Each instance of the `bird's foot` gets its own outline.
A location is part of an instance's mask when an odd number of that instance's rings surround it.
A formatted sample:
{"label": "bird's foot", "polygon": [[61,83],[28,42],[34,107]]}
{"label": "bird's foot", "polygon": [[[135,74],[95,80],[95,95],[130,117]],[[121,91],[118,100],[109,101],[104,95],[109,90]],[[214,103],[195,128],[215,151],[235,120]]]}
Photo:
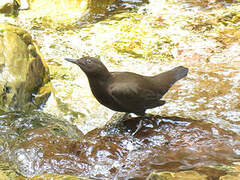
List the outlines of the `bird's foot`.
{"label": "bird's foot", "polygon": [[129,113],[115,112],[117,113],[114,113],[110,120],[107,122],[107,126],[113,127],[114,126],[118,125],[118,124],[123,122],[132,117],[130,115]]}
{"label": "bird's foot", "polygon": [[133,136],[143,128],[144,124],[144,120],[153,118],[155,116],[152,114],[145,114],[139,118],[141,118],[141,119],[137,125],[137,126],[136,130],[132,133]]}

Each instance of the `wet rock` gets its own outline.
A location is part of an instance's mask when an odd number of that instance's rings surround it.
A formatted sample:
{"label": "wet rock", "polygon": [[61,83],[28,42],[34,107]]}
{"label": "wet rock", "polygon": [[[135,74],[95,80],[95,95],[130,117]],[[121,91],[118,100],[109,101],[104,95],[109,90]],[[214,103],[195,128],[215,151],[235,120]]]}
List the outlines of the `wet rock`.
{"label": "wet rock", "polygon": [[240,163],[237,163],[229,167],[225,168],[226,170],[227,168],[228,173],[225,175],[220,177],[219,180],[239,180],[240,178]]}
{"label": "wet rock", "polygon": [[11,14],[15,15],[17,12],[18,5],[16,1],[14,0],[1,0],[0,3],[0,13],[3,13],[7,15],[13,15]]}
{"label": "wet rock", "polygon": [[26,110],[38,107],[44,103],[47,99],[50,94],[51,90],[51,85],[49,82],[49,75],[48,68],[41,56],[37,45],[31,38],[30,34],[20,28],[12,25],[4,24],[0,24],[0,88],[0,109],[7,111],[10,110]]}
{"label": "wet rock", "polygon": [[155,172],[151,173],[147,179],[148,180],[177,180],[175,179],[180,180],[207,180],[207,176],[206,175],[202,175],[194,171],[184,171],[182,172],[173,173],[171,172],[161,172],[157,173]]}
{"label": "wet rock", "polygon": [[195,169],[195,171],[199,172],[198,173],[207,175],[208,179],[220,179],[218,178],[227,174],[226,169],[227,169],[225,166],[225,171],[223,167],[222,169],[220,165],[220,168],[212,167],[208,166],[206,167],[200,167]]}
{"label": "wet rock", "polygon": [[[82,132],[72,124],[60,119],[35,110],[27,113],[20,113],[15,112],[1,113],[0,120],[0,139],[4,139],[4,143],[0,147],[0,169],[11,179],[17,179],[12,177],[16,177],[18,173],[15,171],[21,166],[15,162],[21,162],[27,158],[35,158],[32,156],[36,155],[35,157],[43,155],[40,152],[42,148],[40,144],[48,145],[44,142],[50,140],[52,144],[52,148],[57,148],[60,153],[60,151],[58,148],[64,148],[64,144],[62,144],[62,147],[55,147],[54,144],[59,140],[67,138],[70,142],[83,136]],[[18,149],[15,154],[12,154],[11,150],[15,149],[15,145],[20,143],[25,140],[30,143],[31,141],[36,148],[28,149]],[[32,171],[31,166],[34,164],[28,164],[22,165],[25,163],[21,164],[21,165],[28,169],[26,171],[21,173],[25,175]],[[51,147],[49,144],[49,154],[51,157]],[[60,160],[62,155],[59,155]],[[33,141],[34,138],[37,141]],[[16,159],[16,154],[18,155],[17,157]],[[1,163],[4,162],[5,164]],[[38,170],[41,171],[41,169]]]}
{"label": "wet rock", "polygon": [[13,165],[5,162],[0,162],[0,179],[3,180],[12,180],[19,179],[17,180],[22,180],[26,179],[24,177],[19,175],[19,174],[12,169],[15,169],[11,166]]}
{"label": "wet rock", "polygon": [[61,27],[68,28],[74,26],[77,22],[78,20],[82,19],[85,23],[92,22],[94,18],[101,14],[103,14],[107,11],[107,7],[111,5],[115,0],[105,0],[101,1],[93,0],[64,0],[60,1],[56,0],[35,0],[30,2],[30,11],[23,12],[21,13],[27,15],[28,17],[31,13],[31,18],[35,16],[34,21],[36,24],[40,24],[41,26],[52,27],[63,28]]}
{"label": "wet rock", "polygon": [[[59,135],[55,135],[50,131],[39,129],[26,131],[21,135],[22,139],[19,143],[14,143],[14,147],[10,149],[13,161],[17,163],[18,168],[18,172],[26,176],[32,176],[44,173],[66,174],[70,175],[100,179],[125,178],[146,178],[152,171],[182,171],[206,166],[215,165],[230,164],[235,161],[239,160],[240,139],[237,134],[223,130],[215,125],[201,121],[197,121],[186,119],[153,116],[144,119],[138,118],[134,118],[123,122],[123,124],[112,128],[107,127],[102,129],[96,129],[88,133],[83,137],[79,139],[74,139]],[[136,129],[136,125],[143,119],[143,126],[133,137],[132,134]],[[187,174],[181,173],[179,175],[201,174],[200,171]],[[200,180],[206,176],[199,175]],[[208,172],[207,176],[211,177]]]}
{"label": "wet rock", "polygon": [[78,128],[70,123],[64,120],[62,120],[53,116],[40,112],[42,111],[35,110],[33,111],[21,113],[19,112],[9,112],[2,114],[1,113],[0,120],[1,121],[0,128],[0,137],[5,138],[5,142],[11,141],[11,142],[15,141],[17,137],[20,139],[35,133],[36,134],[51,134],[54,136],[59,136],[73,138],[79,138],[84,135],[83,134]]}
{"label": "wet rock", "polygon": [[37,26],[53,27],[60,29],[70,29],[74,27],[78,27],[80,25],[96,22],[103,19],[113,15],[117,12],[121,12],[129,10],[134,10],[138,9],[140,5],[148,2],[148,0],[140,0],[136,1],[128,0],[100,0],[102,1],[94,0],[64,0],[60,1],[56,0],[35,0],[28,3],[27,0],[20,0],[20,9],[24,9],[29,8],[29,11],[19,13],[26,17],[23,19],[31,19],[33,23]]}
{"label": "wet rock", "polygon": [[191,7],[197,7],[202,10],[206,10],[207,8],[207,10],[216,9],[222,7],[231,5],[232,3],[236,3],[236,1],[234,0],[218,0],[210,1],[206,0],[202,1],[186,0],[185,0],[178,1],[184,3],[186,6]]}
{"label": "wet rock", "polygon": [[218,180],[239,180],[240,179],[240,175],[235,176],[231,175],[225,175],[227,176],[220,177],[220,179]]}
{"label": "wet rock", "polygon": [[1,170],[0,172],[0,179],[3,180],[9,180],[9,179]]}
{"label": "wet rock", "polygon": [[[40,12],[40,10],[44,10],[45,13],[53,11],[53,10],[60,13],[65,13],[61,11],[64,10],[69,10],[79,8],[79,9],[86,6],[87,5],[92,1],[88,0],[64,0],[60,2],[57,0],[34,0],[36,1],[31,1],[30,6],[30,7],[32,10],[36,10]],[[44,8],[47,8],[47,10],[46,12]]]}
{"label": "wet rock", "polygon": [[61,180],[65,179],[68,180],[66,179],[73,180],[89,180],[91,179],[78,177],[65,175],[48,174],[43,174],[43,175],[36,176],[28,179],[31,180],[37,180],[48,179]]}
{"label": "wet rock", "polygon": [[100,1],[96,0],[90,0],[88,4],[88,7],[86,12],[83,16],[78,22],[78,24],[85,23],[89,23],[96,22],[103,19],[107,18],[119,13],[136,10],[142,5],[148,3],[148,0],[139,0],[135,1],[129,0],[104,0]]}

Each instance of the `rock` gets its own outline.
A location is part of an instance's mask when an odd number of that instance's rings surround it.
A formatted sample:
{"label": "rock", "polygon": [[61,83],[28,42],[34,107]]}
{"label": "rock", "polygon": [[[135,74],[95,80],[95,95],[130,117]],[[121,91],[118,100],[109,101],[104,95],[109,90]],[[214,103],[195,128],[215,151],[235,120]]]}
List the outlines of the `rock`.
{"label": "rock", "polygon": [[[49,173],[60,174],[69,174],[76,176],[90,177],[94,179],[145,179],[149,176],[149,180],[160,178],[170,180],[175,176],[177,180],[196,180],[215,179],[226,174],[225,172],[217,171],[212,168],[200,172],[193,167],[218,165],[227,163],[230,164],[234,159],[238,160],[239,156],[232,149],[239,149],[239,137],[212,124],[201,121],[164,117],[144,117],[143,126],[134,136],[131,135],[135,130],[141,118],[133,118],[113,128],[105,127],[92,130],[83,136],[78,130],[65,121],[61,122],[55,121],[51,118],[37,118],[41,115],[35,115],[31,114],[30,119],[26,121],[20,114],[18,120],[14,121],[8,131],[5,130],[0,132],[10,132],[15,128],[18,133],[6,152],[16,167],[18,173],[27,177],[32,177],[41,174]],[[0,118],[1,124],[6,124],[4,118]],[[163,174],[155,173],[148,175],[153,172],[167,172]],[[195,171],[183,171],[187,169],[192,169]],[[10,119],[15,119],[13,114]],[[169,172],[179,172],[177,174]],[[233,145],[230,143],[237,142]]]}
{"label": "rock", "polygon": [[239,180],[240,178],[240,174],[235,176],[231,175],[227,175],[220,177],[220,179],[218,180]]}
{"label": "rock", "polygon": [[[2,180],[1,172],[7,176],[11,180],[15,179],[22,180],[29,179],[27,178],[21,178],[17,170],[19,166],[19,168],[29,168],[22,174],[27,175],[32,173],[31,167],[35,164],[29,164],[22,167],[20,163],[18,166],[17,162],[24,160],[20,157],[28,157],[28,152],[37,152],[37,156],[38,155],[42,156],[38,153],[41,148],[41,144],[48,145],[49,148],[49,153],[51,156],[51,148],[55,149],[57,147],[54,145],[57,141],[55,140],[61,140],[61,142],[65,139],[69,139],[71,140],[81,138],[83,134],[76,126],[60,118],[55,117],[38,110],[34,110],[29,112],[2,112],[0,118],[0,180]],[[32,149],[28,151],[23,151],[19,149],[15,152],[20,152],[19,156],[15,155],[10,149],[15,149],[16,145],[26,140],[26,138],[33,143],[32,146],[36,147],[35,151]],[[41,173],[33,174],[35,175],[42,174],[40,169],[36,171]],[[46,139],[51,139],[51,142],[48,144],[48,140],[47,142]],[[61,144],[61,149],[64,149],[64,144]],[[46,179],[52,179],[46,177]]]}
{"label": "rock", "polygon": [[3,13],[9,15],[13,14],[14,15],[16,14],[18,6],[17,2],[14,0],[1,0],[0,3],[0,13]]}
{"label": "rock", "polygon": [[87,178],[76,177],[76,176],[65,175],[49,174],[44,174],[42,175],[36,176],[28,179],[31,180],[36,180],[49,179],[60,180],[64,179],[75,180],[91,180]]}
{"label": "rock", "polygon": [[198,172],[194,171],[183,171],[175,173],[169,172],[155,172],[151,173],[147,179],[148,180],[177,180],[175,179],[180,180],[207,180],[207,176],[205,175],[200,175]]}
{"label": "rock", "polygon": [[32,1],[22,0],[18,0],[20,4],[20,9],[25,9],[30,7],[30,11],[23,12],[29,17],[26,18],[30,19],[34,18],[34,22],[42,26],[58,28],[64,27],[64,28],[76,25],[79,20],[84,23],[91,22],[97,17],[103,15],[98,14],[103,14],[107,11],[107,7],[108,7],[116,0],[104,0],[100,1],[94,0],[60,0],[62,1],[56,0],[36,0]]}
{"label": "rock", "polygon": [[49,82],[49,72],[47,66],[41,57],[39,50],[36,44],[32,39],[29,33],[15,26],[6,24],[0,24],[0,109],[5,111],[12,110],[26,110],[38,107],[45,102],[50,94],[51,89],[51,85]]}
{"label": "rock", "polygon": [[106,14],[107,14],[107,8],[117,0],[104,0],[100,1],[96,0],[88,0],[87,7],[87,9],[85,13],[81,18],[80,20],[82,23],[87,22],[93,22],[98,18]]}
{"label": "rock", "polygon": [[9,179],[1,170],[0,172],[0,179],[3,180],[9,180]]}

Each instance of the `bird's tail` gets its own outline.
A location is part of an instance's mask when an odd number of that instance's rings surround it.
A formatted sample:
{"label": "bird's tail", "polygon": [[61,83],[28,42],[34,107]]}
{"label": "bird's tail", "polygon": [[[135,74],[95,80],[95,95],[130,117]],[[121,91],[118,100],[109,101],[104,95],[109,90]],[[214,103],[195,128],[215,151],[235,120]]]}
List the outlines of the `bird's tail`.
{"label": "bird's tail", "polygon": [[170,84],[174,84],[177,81],[185,77],[186,75],[187,77],[188,72],[188,68],[186,68],[182,66],[179,66],[170,70],[159,74],[155,76],[154,75],[154,79],[158,79],[158,81],[162,82],[166,81]]}
{"label": "bird's tail", "polygon": [[188,68],[186,68],[182,66],[179,66],[170,70],[159,74],[153,77],[154,82],[158,84],[159,88],[160,89],[162,94],[164,95],[175,82],[187,76],[188,72]]}
{"label": "bird's tail", "polygon": [[172,70],[172,73],[175,75],[173,75],[175,78],[174,77],[175,81],[175,82],[185,77],[186,75],[187,77],[188,72],[188,68],[186,68],[182,66],[179,66],[175,68],[171,70],[170,69],[170,73]]}

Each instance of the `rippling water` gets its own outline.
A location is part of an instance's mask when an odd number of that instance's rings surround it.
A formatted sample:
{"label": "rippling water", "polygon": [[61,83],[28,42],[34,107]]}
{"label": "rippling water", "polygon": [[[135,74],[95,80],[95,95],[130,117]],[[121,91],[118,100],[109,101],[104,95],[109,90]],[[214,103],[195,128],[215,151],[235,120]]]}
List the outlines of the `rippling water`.
{"label": "rippling water", "polygon": [[[122,48],[127,48],[128,52],[121,52],[111,51],[105,54],[101,45],[108,41],[112,42],[113,37],[122,38],[120,28],[129,30],[129,35],[134,29],[128,27],[132,21],[124,21],[125,25],[116,30],[112,25],[116,20],[93,24],[91,30],[91,26],[70,31],[52,33],[52,29],[44,31],[34,30],[30,24],[28,28],[36,40],[40,43],[42,51],[51,69],[52,82],[56,93],[50,98],[45,111],[58,116],[57,117],[38,111],[27,113],[22,112],[0,113],[0,161],[8,164],[3,169],[10,169],[28,177],[44,173],[51,173],[68,174],[102,179],[147,177],[149,173],[156,170],[163,171],[178,171],[191,169],[208,174],[211,177],[219,177],[223,170],[216,175],[217,167],[226,168],[234,163],[240,161],[240,87],[240,64],[239,41],[232,44],[222,44],[215,38],[199,38],[203,33],[195,34],[186,42],[182,40],[175,44],[175,49],[171,49],[174,59],[181,61],[173,62],[145,61],[131,54],[132,47],[137,49],[142,42],[132,40]],[[188,76],[177,83],[171,89],[163,98],[167,101],[166,105],[147,111],[156,116],[141,118],[133,118],[115,127],[106,127],[93,130],[92,129],[102,126],[111,118],[113,112],[99,105],[91,94],[86,77],[77,67],[69,67],[62,59],[66,56],[78,56],[87,52],[91,55],[98,54],[110,70],[131,71],[147,75],[152,75],[182,64],[190,69]],[[142,5],[140,14],[149,13],[159,17],[147,24],[148,19],[143,19],[142,23],[149,26],[153,23],[164,25],[165,19],[175,17],[179,11],[171,16],[158,13],[160,9],[164,12],[164,2],[152,0],[149,8],[155,8],[150,10],[145,7],[146,1],[140,0],[133,1],[121,0],[109,7],[106,13],[99,16],[109,17],[124,11],[135,11]],[[229,5],[235,1],[175,1],[181,3],[179,7],[171,9],[173,11],[181,9],[199,12]],[[191,34],[184,29],[178,31],[173,24],[169,29],[180,34]],[[143,127],[133,136],[132,134],[135,130],[140,120],[143,120]],[[117,18],[130,19],[135,17],[123,15]],[[145,40],[155,42],[153,36],[148,36]],[[152,30],[160,27],[153,24]],[[157,50],[162,50],[162,46],[157,46]],[[150,52],[153,46],[147,46]],[[112,48],[110,42],[107,48]],[[96,19],[97,23],[103,19]],[[169,40],[164,35],[165,41]],[[79,129],[83,130],[85,136]],[[114,41],[114,45],[119,44]]]}
{"label": "rippling water", "polygon": [[[19,172],[27,177],[45,173],[51,173],[66,174],[103,179],[122,178],[147,177],[149,173],[155,170],[166,171],[174,171],[194,169],[198,170],[199,167],[219,165],[229,165],[240,160],[240,139],[237,134],[220,128],[215,124],[206,122],[199,120],[183,119],[175,117],[167,117],[153,116],[146,118],[134,118],[124,122],[122,125],[111,128],[97,129],[90,132],[83,137],[76,138],[77,130],[74,134],[74,138],[70,138],[60,127],[52,127],[48,126],[30,129],[20,132],[9,144],[8,156],[9,160],[15,162]],[[132,134],[140,120],[143,120],[143,127],[133,136]],[[27,123],[31,117],[25,116],[24,121]]]}

